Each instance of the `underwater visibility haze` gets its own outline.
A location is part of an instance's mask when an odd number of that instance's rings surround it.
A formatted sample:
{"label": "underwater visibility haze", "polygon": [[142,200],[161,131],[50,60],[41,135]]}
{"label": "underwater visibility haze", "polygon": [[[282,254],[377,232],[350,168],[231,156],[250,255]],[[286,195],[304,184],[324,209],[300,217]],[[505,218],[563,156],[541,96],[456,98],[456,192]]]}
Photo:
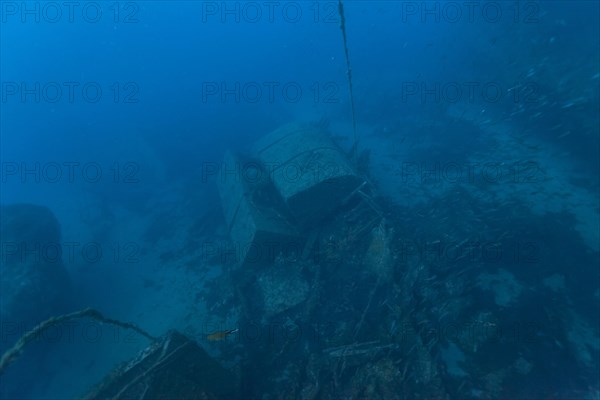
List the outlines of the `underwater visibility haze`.
{"label": "underwater visibility haze", "polygon": [[0,11],[0,399],[600,399],[600,3],[596,1],[334,1],[234,2],[230,1],[1,1]]}

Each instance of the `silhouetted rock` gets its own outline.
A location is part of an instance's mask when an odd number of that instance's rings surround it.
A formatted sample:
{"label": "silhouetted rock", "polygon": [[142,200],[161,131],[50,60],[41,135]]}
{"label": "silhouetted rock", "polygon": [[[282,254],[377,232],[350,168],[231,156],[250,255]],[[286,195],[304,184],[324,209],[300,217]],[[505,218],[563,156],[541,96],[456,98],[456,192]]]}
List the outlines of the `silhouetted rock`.
{"label": "silhouetted rock", "polygon": [[69,279],[62,260],[61,237],[60,226],[55,216],[47,207],[28,204],[16,204],[14,205],[0,206],[0,235],[2,243],[0,266],[0,291],[2,298],[0,305],[0,314],[4,324],[16,324],[21,327],[30,328],[45,319],[61,312],[70,291]]}

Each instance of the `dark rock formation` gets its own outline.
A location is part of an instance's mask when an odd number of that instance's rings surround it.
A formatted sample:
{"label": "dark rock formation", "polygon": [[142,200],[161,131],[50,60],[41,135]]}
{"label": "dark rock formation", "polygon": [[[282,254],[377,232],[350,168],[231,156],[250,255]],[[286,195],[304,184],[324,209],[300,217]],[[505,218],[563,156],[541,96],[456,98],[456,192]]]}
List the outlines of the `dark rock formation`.
{"label": "dark rock formation", "polygon": [[70,287],[68,276],[62,261],[61,236],[60,226],[55,216],[47,207],[28,204],[17,204],[13,205],[0,206],[0,234],[1,246],[0,269],[0,291],[2,298],[0,305],[0,315],[4,324],[16,324],[22,328],[29,329],[43,320],[62,311],[67,299]]}

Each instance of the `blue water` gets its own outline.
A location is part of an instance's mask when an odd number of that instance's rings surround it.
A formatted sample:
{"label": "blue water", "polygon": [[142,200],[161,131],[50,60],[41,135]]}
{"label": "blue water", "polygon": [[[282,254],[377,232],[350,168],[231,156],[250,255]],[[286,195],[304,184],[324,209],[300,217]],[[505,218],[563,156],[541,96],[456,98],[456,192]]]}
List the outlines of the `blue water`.
{"label": "blue water", "polygon": [[[600,263],[600,9],[597,1],[438,2],[352,1],[343,2],[357,126],[355,135],[338,2],[211,2],[183,1],[85,2],[71,5],[61,2],[0,2],[0,147],[1,177],[0,206],[33,205],[2,209],[2,316],[0,348],[4,352],[24,333],[48,317],[93,307],[109,318],[133,322],[158,337],[173,328],[187,334],[223,365],[240,367],[240,398],[308,398],[314,388],[315,398],[430,398],[444,392],[450,398],[597,398],[600,392]],[[344,236],[334,214],[312,230],[319,239],[358,240],[330,270],[303,269],[307,292],[297,293],[300,305],[317,301],[316,311],[302,313],[297,306],[273,306],[277,313],[245,291],[219,253],[230,237],[217,187],[226,150],[249,155],[256,140],[279,127],[297,120],[325,128],[360,173],[366,175],[385,216],[393,273],[380,280],[364,274],[372,225],[364,237]],[[7,399],[74,398],[88,391],[116,366],[149,345],[145,338],[83,320],[72,328],[37,340],[0,377],[0,396]],[[211,331],[242,327],[250,320],[263,327],[271,323],[329,326],[326,342],[264,346],[239,338],[213,344],[204,340]],[[429,345],[426,333],[408,344],[396,334],[400,325],[449,324],[504,327],[501,340],[444,337]],[[389,348],[343,365],[326,363],[328,348],[374,342]],[[448,253],[473,242],[502,247],[502,254],[461,257]],[[37,275],[20,274],[14,265],[51,265]],[[351,150],[356,138],[363,163],[355,166]],[[413,367],[412,357],[420,358],[435,374]],[[29,240],[28,253],[16,245]],[[369,381],[367,367],[376,371]]]}

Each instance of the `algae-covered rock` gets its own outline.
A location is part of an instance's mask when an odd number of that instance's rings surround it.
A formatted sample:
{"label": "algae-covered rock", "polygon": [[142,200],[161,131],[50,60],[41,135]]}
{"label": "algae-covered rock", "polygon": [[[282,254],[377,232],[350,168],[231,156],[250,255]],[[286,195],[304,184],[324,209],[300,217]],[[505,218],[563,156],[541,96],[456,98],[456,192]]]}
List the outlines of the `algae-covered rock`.
{"label": "algae-covered rock", "polygon": [[264,306],[264,313],[267,318],[287,310],[305,301],[308,296],[310,287],[308,281],[302,276],[301,263],[289,263],[277,262],[273,267],[262,272],[258,277],[257,282],[262,298]]}

